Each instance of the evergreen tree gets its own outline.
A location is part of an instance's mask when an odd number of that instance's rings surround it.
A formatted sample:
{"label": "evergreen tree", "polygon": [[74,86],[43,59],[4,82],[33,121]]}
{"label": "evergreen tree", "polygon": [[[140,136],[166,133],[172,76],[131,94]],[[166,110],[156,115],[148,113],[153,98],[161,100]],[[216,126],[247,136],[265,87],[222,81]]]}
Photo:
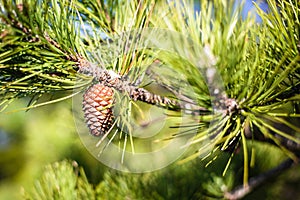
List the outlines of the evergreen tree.
{"label": "evergreen tree", "polygon": [[[199,12],[195,11],[193,2],[185,1],[81,1],[47,0],[14,1],[2,0],[0,6],[1,11],[0,20],[1,39],[0,50],[1,112],[5,112],[10,103],[17,99],[30,97],[26,110],[65,100],[83,94],[83,115],[80,120],[87,125],[92,135],[100,136],[97,143],[98,152],[102,148],[100,153],[113,144],[118,144],[124,149],[119,155],[121,164],[126,161],[126,151],[134,152],[146,148],[143,141],[134,137],[136,127],[145,127],[144,120],[148,110],[155,106],[164,112],[167,127],[154,140],[161,148],[165,143],[179,138],[186,142],[185,147],[190,147],[182,159],[168,171],[157,172],[136,177],[129,175],[107,173],[95,189],[89,184],[82,170],[74,174],[68,162],[63,162],[48,168],[36,187],[34,193],[25,195],[30,199],[75,199],[88,197],[92,199],[104,198],[135,199],[167,199],[181,196],[174,190],[158,189],[163,175],[172,180],[172,173],[176,174],[174,179],[183,179],[183,183],[173,184],[174,188],[187,184],[193,187],[192,191],[187,189],[181,195],[186,199],[205,198],[204,195],[232,199],[241,198],[268,178],[299,162],[300,143],[299,112],[300,24],[299,16],[300,6],[297,1],[282,0],[278,1],[268,0],[269,10],[267,14],[257,7],[257,11],[263,21],[257,25],[252,18],[241,20],[241,7],[234,7],[234,1],[201,1]],[[260,151],[261,145],[273,145],[286,155],[287,160],[272,170],[255,178],[249,179],[249,167],[254,165],[256,151]],[[239,162],[243,163],[243,185],[234,189],[239,183],[234,184],[232,171]],[[208,170],[203,163],[214,165],[223,163],[223,170],[206,176],[200,173]],[[193,178],[182,176],[182,172],[190,170],[191,176],[201,178],[207,182],[199,187]]]}

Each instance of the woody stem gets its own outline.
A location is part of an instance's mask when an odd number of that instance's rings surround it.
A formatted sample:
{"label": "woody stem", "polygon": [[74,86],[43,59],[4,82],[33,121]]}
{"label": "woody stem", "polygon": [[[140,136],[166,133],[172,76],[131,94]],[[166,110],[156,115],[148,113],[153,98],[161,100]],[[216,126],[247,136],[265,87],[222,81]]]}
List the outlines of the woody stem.
{"label": "woody stem", "polygon": [[87,67],[79,67],[79,72],[93,77],[102,84],[109,87],[113,88],[121,92],[127,93],[132,100],[135,101],[141,101],[149,104],[158,106],[159,107],[166,108],[170,110],[174,110],[178,111],[182,109],[184,109],[185,105],[181,105],[179,101],[177,100],[162,96],[154,94],[143,88],[140,88],[134,85],[128,81],[123,79],[123,78],[114,72],[110,70],[106,70],[102,69],[97,66],[90,65]]}

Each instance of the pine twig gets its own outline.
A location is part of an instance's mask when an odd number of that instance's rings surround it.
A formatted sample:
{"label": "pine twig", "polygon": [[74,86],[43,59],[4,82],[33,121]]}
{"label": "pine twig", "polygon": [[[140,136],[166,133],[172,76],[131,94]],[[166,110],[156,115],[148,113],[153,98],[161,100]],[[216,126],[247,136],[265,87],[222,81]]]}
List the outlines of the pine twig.
{"label": "pine twig", "polygon": [[81,66],[78,72],[87,75],[94,77],[94,79],[104,85],[115,89],[121,92],[126,92],[133,101],[137,101],[139,100],[143,102],[161,107],[167,108],[173,110],[180,110],[181,106],[178,101],[174,100],[176,99],[171,99],[167,97],[163,97],[159,95],[154,94],[143,88],[141,88],[137,87],[126,80],[122,77],[111,70],[108,70],[102,69],[96,66],[90,65],[88,66]]}
{"label": "pine twig", "polygon": [[284,171],[289,169],[299,163],[295,163],[292,159],[288,159],[284,161],[281,164],[274,168],[258,176],[250,178],[250,179],[247,186],[241,185],[237,187],[233,190],[229,192],[225,193],[224,197],[227,199],[234,200],[240,199],[244,197],[256,188],[272,178],[273,178],[284,172]]}

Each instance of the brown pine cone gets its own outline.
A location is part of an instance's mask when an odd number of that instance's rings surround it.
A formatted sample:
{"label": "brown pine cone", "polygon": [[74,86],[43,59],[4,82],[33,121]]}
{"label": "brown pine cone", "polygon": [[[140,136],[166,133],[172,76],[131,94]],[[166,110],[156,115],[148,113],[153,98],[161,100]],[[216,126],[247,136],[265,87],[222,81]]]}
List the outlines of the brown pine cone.
{"label": "brown pine cone", "polygon": [[105,86],[101,84],[95,84],[91,86],[90,86],[84,94],[83,97],[83,107],[84,117],[91,134],[95,136],[97,136],[104,135],[111,127],[113,123],[113,118],[114,118],[112,109],[113,103],[113,94],[114,94],[113,90],[109,87]]}

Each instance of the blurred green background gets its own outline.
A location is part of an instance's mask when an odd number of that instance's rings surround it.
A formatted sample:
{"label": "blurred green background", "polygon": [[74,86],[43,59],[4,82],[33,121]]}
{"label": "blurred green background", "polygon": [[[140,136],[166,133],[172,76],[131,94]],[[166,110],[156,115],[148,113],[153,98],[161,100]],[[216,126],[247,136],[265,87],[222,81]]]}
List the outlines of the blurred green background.
{"label": "blurred green background", "polygon": [[73,119],[71,107],[71,101],[67,101],[31,110],[26,112],[24,111],[13,112],[12,110],[18,109],[26,106],[27,102],[25,98],[23,101],[20,100],[11,105],[7,111],[8,113],[1,113],[0,118],[0,199],[12,199],[17,198],[20,194],[21,186],[26,190],[32,186],[35,180],[42,171],[46,164],[65,159],[75,160],[81,165],[94,170],[86,170],[92,181],[98,181],[102,171],[103,166],[86,151],[77,134]]}

